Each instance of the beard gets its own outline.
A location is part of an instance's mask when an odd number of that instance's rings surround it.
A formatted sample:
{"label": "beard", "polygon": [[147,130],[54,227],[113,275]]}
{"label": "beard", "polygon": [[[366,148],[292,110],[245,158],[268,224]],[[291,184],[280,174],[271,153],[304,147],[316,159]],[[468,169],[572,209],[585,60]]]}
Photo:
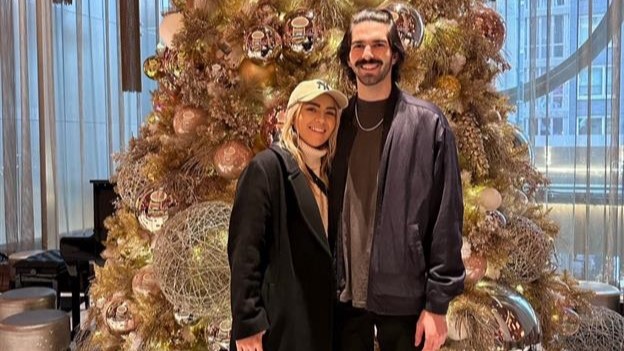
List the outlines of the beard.
{"label": "beard", "polygon": [[[357,78],[360,83],[366,86],[373,86],[381,82],[387,77],[391,70],[392,66],[388,63],[381,60],[374,59],[370,60],[361,60],[356,62],[355,64],[356,70],[355,68],[354,72]],[[362,66],[366,64],[370,64],[375,63],[380,65],[378,73],[370,73],[363,70]]]}

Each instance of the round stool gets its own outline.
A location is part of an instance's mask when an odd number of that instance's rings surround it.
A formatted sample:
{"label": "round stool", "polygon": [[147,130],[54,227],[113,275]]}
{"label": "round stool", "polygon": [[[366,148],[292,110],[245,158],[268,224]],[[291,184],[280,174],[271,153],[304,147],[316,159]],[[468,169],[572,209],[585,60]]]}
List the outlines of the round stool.
{"label": "round stool", "polygon": [[43,309],[55,309],[56,307],[57,295],[55,290],[44,287],[31,287],[27,288],[23,288],[10,290],[1,295],[0,296],[0,321],[8,317],[25,311]]}
{"label": "round stool", "polygon": [[47,310],[42,310],[26,311],[6,318],[0,322],[0,350],[31,351],[64,351],[68,349],[71,341],[70,334],[70,321],[69,317],[65,312],[58,310]]}
{"label": "round stool", "polygon": [[594,297],[590,301],[591,304],[597,306],[603,306],[611,310],[615,311],[619,313],[620,309],[619,307],[620,303],[620,291],[617,287],[604,283],[592,281],[579,281],[579,287],[581,290],[590,291],[595,293]]}

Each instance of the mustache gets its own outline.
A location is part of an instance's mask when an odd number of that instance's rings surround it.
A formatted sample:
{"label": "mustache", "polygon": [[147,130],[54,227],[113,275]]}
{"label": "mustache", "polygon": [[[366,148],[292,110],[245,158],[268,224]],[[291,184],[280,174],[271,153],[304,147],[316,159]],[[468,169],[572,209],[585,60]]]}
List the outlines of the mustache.
{"label": "mustache", "polygon": [[383,62],[380,60],[375,59],[371,59],[369,60],[360,60],[355,63],[356,67],[360,67],[365,64],[378,64],[383,65]]}

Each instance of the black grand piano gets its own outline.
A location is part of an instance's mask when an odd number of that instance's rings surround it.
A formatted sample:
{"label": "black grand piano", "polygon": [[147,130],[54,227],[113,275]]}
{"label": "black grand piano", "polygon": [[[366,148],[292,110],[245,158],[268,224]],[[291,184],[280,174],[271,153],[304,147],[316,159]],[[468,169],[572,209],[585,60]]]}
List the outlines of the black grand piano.
{"label": "black grand piano", "polygon": [[91,263],[103,265],[104,260],[100,255],[104,248],[108,232],[104,226],[104,220],[115,212],[114,204],[119,197],[114,190],[114,185],[107,180],[90,180],[93,186],[94,220],[94,227],[61,235],[60,244],[60,252],[67,265],[70,278],[72,301],[72,331],[75,332],[80,323],[80,292],[84,293],[86,306],[88,309],[89,303],[87,291],[91,274]]}

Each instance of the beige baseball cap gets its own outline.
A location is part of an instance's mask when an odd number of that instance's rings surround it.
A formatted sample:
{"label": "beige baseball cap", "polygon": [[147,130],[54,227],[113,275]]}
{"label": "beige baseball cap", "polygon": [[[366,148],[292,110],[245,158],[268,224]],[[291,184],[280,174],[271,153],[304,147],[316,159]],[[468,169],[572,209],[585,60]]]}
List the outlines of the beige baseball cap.
{"label": "beige baseball cap", "polygon": [[291,107],[297,103],[311,101],[323,94],[329,94],[336,102],[339,109],[344,109],[348,104],[348,98],[341,91],[331,88],[329,84],[323,80],[318,79],[309,80],[300,82],[291,93],[288,103],[287,108]]}

